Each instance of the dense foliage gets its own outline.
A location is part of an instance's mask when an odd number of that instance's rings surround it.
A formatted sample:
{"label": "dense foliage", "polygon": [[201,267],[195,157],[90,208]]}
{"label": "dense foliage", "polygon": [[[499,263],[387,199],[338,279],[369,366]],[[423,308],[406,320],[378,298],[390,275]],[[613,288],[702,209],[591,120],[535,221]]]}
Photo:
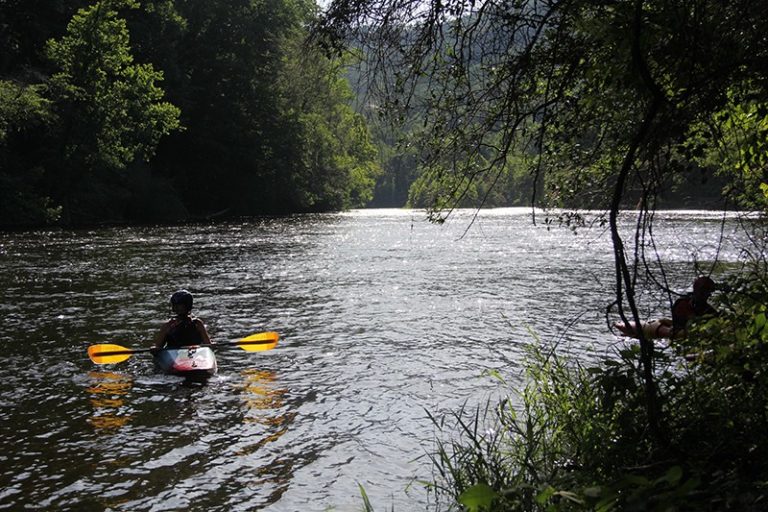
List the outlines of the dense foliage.
{"label": "dense foliage", "polygon": [[[378,112],[407,124],[410,148],[418,147],[419,182],[411,191],[411,202],[444,211],[458,205],[498,204],[497,198],[534,200],[538,205],[606,208],[612,197],[612,170],[629,150],[635,155],[634,169],[623,183],[623,205],[636,205],[651,190],[655,205],[722,207],[721,191],[727,179],[717,166],[702,165],[685,140],[703,135],[710,145],[719,134],[690,131],[695,124],[719,131],[714,114],[724,107],[727,94],[738,101],[755,101],[764,85],[764,8],[754,8],[751,2],[602,2],[539,1],[491,2],[433,2],[372,0],[360,2],[334,1],[321,26],[327,46],[354,44],[371,60],[363,74],[373,92],[384,95],[371,103]],[[642,127],[643,147],[631,148]]]}
{"label": "dense foliage", "polygon": [[366,122],[351,108],[351,94],[341,67],[302,44],[317,8],[310,0],[286,0],[281,2],[154,0],[49,1],[9,0],[0,3],[0,209],[0,225],[36,225],[56,222],[77,223],[172,220],[213,216],[335,210],[364,205],[371,197],[379,166]]}

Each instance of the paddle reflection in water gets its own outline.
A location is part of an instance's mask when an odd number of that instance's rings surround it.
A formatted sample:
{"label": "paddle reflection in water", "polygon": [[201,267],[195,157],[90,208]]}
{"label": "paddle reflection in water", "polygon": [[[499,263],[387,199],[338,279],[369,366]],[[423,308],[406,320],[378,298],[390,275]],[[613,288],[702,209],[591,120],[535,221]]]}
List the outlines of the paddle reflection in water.
{"label": "paddle reflection in water", "polygon": [[283,398],[288,390],[277,388],[275,383],[276,377],[275,372],[268,370],[247,369],[241,372],[243,378],[244,386],[242,397],[247,410],[243,422],[250,423],[258,423],[268,426],[279,427],[282,432],[291,415],[285,414],[274,414],[284,406]]}
{"label": "paddle reflection in water", "polygon": [[88,373],[89,378],[94,382],[85,390],[91,395],[90,402],[93,408],[93,414],[87,421],[98,431],[112,432],[119,429],[129,423],[132,417],[131,409],[126,399],[133,386],[133,380],[129,375],[112,372],[94,372]]}
{"label": "paddle reflection in water", "polygon": [[260,369],[242,369],[232,373],[226,372],[230,365],[225,361],[220,374],[211,378],[207,385],[195,389],[179,383],[172,389],[159,388],[162,392],[139,408],[162,404],[153,415],[156,432],[171,434],[164,436],[166,449],[157,451],[149,459],[142,457],[130,463],[128,470],[134,478],[138,477],[143,480],[141,492],[143,496],[120,504],[121,509],[130,510],[180,509],[184,508],[230,510],[258,510],[278,501],[287,490],[294,476],[294,461],[284,448],[285,438],[295,434],[295,412],[285,398],[288,394],[276,372]]}
{"label": "paddle reflection in water", "polygon": [[[295,417],[296,413],[288,413],[284,411],[286,389],[278,387],[279,383],[275,372],[268,370],[260,370],[249,368],[241,372],[243,387],[241,393],[241,399],[243,403],[243,425],[251,425],[251,430],[258,432],[256,443],[240,447],[236,455],[246,457],[254,454],[268,444],[277,441],[287,432]],[[268,482],[280,486],[289,482],[269,475],[278,466],[283,466],[277,458],[274,464],[269,464],[258,472],[264,479],[260,484]],[[283,473],[279,470],[277,474]]]}

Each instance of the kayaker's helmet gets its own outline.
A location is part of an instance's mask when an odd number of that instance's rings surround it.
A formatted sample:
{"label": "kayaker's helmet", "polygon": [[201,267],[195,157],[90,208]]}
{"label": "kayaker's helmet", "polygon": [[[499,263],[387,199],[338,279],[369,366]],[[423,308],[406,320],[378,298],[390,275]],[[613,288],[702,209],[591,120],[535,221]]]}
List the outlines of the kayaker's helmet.
{"label": "kayaker's helmet", "polygon": [[186,290],[180,290],[172,294],[170,301],[172,307],[178,304],[184,305],[187,309],[187,310],[191,311],[193,303],[193,297],[191,293]]}

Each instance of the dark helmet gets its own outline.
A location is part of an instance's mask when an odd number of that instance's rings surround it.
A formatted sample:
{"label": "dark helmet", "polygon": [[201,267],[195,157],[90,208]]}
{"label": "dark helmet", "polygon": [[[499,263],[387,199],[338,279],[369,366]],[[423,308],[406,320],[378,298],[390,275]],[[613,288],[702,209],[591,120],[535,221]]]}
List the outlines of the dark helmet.
{"label": "dark helmet", "polygon": [[193,297],[191,293],[186,290],[180,290],[174,293],[173,293],[170,299],[171,306],[178,304],[184,305],[188,310],[192,310],[193,301]]}

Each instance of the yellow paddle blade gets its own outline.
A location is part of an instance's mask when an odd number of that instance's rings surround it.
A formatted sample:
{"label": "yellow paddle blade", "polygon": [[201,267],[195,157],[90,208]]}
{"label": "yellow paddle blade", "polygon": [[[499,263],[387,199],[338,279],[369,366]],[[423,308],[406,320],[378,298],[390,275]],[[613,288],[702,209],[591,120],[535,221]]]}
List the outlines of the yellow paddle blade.
{"label": "yellow paddle blade", "polygon": [[119,363],[129,359],[134,352],[122,346],[114,344],[99,344],[88,347],[88,353],[90,360],[96,364],[110,364]]}
{"label": "yellow paddle blade", "polygon": [[279,334],[275,332],[264,332],[260,333],[254,334],[239,340],[234,344],[247,351],[267,351],[275,348],[279,339]]}

